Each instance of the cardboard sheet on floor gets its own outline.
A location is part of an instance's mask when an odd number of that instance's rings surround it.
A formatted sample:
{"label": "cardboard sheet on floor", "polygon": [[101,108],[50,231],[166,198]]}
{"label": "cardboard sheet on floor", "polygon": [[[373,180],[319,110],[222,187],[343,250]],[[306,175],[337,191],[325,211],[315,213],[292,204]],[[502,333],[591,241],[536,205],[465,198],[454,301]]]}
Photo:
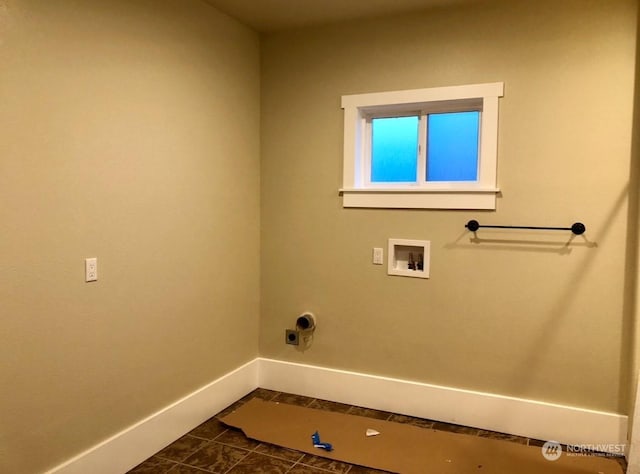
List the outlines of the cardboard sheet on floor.
{"label": "cardboard sheet on floor", "polygon": [[[421,428],[410,425],[278,403],[253,399],[221,419],[224,424],[241,429],[249,438],[348,463],[405,474],[423,474],[427,473],[450,474],[478,473],[483,474],[622,474],[622,468],[615,460],[596,456],[569,456],[564,453],[557,461],[549,461],[544,458],[540,447],[528,446],[506,441]],[[315,431],[319,432],[322,442],[332,443],[334,450],[329,452],[313,447],[311,436]],[[381,434],[374,436],[365,436],[368,429],[376,430]]]}

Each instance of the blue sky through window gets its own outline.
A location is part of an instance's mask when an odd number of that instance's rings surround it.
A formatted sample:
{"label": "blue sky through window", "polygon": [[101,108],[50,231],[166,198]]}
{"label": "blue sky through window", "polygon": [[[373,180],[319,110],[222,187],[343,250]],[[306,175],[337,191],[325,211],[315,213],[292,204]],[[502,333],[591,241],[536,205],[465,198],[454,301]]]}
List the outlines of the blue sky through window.
{"label": "blue sky through window", "polygon": [[478,177],[478,155],[479,111],[430,114],[428,120],[427,181],[476,181]]}
{"label": "blue sky through window", "polygon": [[405,117],[377,118],[372,120],[371,178],[371,182],[416,182],[417,176],[418,132],[419,117],[415,116]]}

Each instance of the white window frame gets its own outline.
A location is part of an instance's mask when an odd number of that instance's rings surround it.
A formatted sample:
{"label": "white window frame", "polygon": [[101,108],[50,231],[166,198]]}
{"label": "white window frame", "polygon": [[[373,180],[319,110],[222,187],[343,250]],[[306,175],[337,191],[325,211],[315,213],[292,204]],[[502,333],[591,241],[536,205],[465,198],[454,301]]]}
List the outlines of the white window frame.
{"label": "white window frame", "polygon": [[[344,143],[343,188],[339,190],[343,196],[343,207],[469,209],[496,209],[497,179],[498,100],[504,93],[504,83],[480,84],[351,95],[342,96],[342,107],[344,111]],[[424,180],[426,165],[423,152],[419,153],[418,168],[419,180],[415,183],[371,183],[370,177],[371,118],[408,115],[420,115],[422,121],[425,113],[465,111],[468,110],[480,111],[479,151],[478,160],[478,177],[476,181],[437,182]],[[426,143],[426,125],[420,124],[420,144]]]}

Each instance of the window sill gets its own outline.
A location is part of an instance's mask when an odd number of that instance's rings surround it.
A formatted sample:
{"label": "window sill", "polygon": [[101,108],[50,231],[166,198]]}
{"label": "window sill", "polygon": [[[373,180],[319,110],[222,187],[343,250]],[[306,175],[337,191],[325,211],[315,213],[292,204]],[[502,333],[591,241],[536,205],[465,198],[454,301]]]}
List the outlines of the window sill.
{"label": "window sill", "polygon": [[496,210],[496,197],[500,190],[496,188],[463,187],[454,189],[408,189],[386,188],[346,188],[340,189],[343,199],[343,207],[350,208],[400,208],[423,209],[463,209]]}

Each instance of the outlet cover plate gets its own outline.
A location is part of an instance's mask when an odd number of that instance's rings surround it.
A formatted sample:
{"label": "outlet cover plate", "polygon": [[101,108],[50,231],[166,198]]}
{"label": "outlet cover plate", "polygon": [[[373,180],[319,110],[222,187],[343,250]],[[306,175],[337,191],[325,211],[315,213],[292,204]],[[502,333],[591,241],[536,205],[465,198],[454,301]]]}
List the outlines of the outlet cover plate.
{"label": "outlet cover plate", "polygon": [[300,340],[298,331],[289,329],[285,329],[285,340],[286,344],[293,345],[299,345],[299,340]]}

